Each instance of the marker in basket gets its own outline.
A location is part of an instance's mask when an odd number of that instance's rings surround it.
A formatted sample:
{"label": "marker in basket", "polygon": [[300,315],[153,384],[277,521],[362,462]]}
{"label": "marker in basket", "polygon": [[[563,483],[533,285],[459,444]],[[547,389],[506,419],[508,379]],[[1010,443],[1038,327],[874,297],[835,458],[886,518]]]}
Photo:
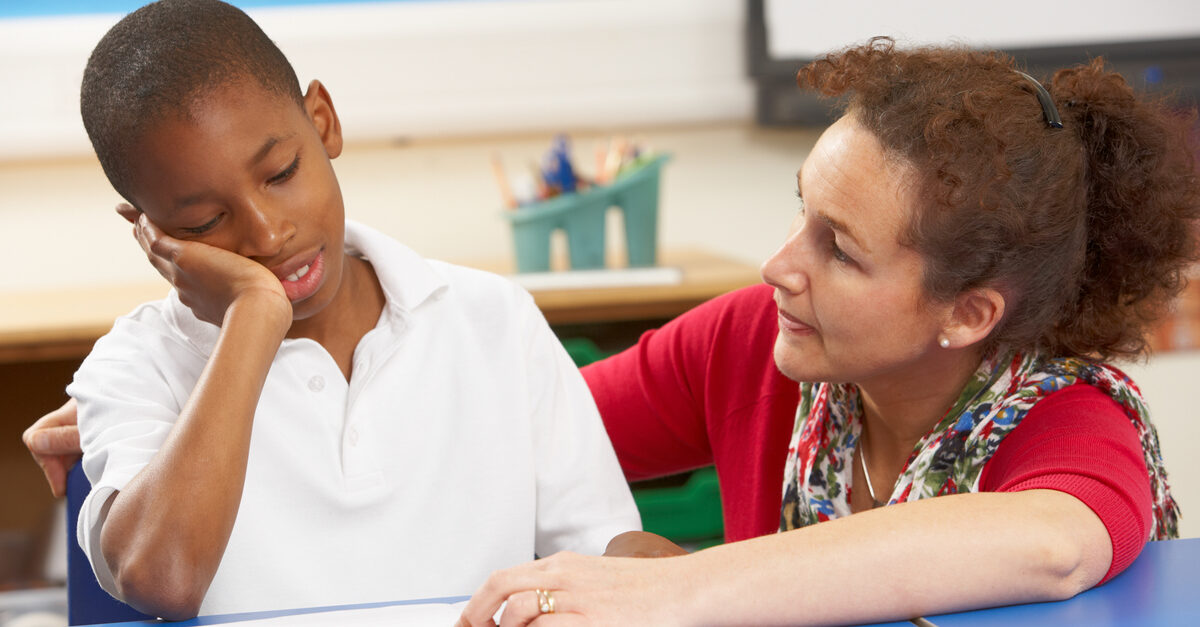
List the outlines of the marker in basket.
{"label": "marker in basket", "polygon": [[559,193],[571,193],[577,191],[578,181],[570,158],[568,141],[565,135],[559,134],[555,138],[550,150],[543,159],[542,176],[548,187]]}
{"label": "marker in basket", "polygon": [[505,207],[511,210],[516,209],[519,205],[506,177],[503,166],[498,155],[493,154],[491,160],[491,166],[492,172],[497,184]]}

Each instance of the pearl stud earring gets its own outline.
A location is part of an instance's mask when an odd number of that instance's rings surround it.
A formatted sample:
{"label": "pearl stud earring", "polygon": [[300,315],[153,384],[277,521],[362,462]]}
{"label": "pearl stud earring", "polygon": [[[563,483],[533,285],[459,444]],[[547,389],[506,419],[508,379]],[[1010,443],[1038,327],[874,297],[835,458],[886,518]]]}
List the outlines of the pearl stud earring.
{"label": "pearl stud earring", "polygon": [[950,348],[950,340],[946,337],[943,336],[939,338],[939,345],[943,348]]}

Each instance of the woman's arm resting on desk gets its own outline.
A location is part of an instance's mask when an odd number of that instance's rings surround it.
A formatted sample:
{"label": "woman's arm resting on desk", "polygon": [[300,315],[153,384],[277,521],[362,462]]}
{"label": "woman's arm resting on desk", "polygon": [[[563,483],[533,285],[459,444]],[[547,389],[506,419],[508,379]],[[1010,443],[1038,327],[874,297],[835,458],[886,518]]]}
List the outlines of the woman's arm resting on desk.
{"label": "woman's arm resting on desk", "polygon": [[25,430],[22,437],[23,442],[41,468],[55,497],[65,496],[68,472],[81,456],[81,450],[77,422],[76,405],[74,399],[69,399],[64,405],[43,416]]}
{"label": "woman's arm resting on desk", "polygon": [[[1020,492],[961,494],[895,505],[793,531],[720,546],[685,556],[656,560],[592,558],[565,553],[493,574],[467,605],[461,625],[487,625],[502,601],[512,596],[502,624],[522,625],[539,616],[528,590],[552,590],[558,614],[582,614],[589,624],[655,625],[736,624],[823,624],[901,619],[972,608],[1068,598],[1096,584],[1105,575],[1112,557],[1108,533],[1099,518],[1076,497],[1049,489]],[[564,624],[577,617],[560,616]],[[545,617],[537,623],[556,624]]]}

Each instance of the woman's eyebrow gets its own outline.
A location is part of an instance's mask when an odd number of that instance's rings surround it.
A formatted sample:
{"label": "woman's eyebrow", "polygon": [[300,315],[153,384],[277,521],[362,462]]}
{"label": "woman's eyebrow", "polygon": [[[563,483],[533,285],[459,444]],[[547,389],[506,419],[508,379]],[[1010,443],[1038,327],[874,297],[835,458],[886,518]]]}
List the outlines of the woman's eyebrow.
{"label": "woman's eyebrow", "polygon": [[815,217],[834,231],[842,234],[850,240],[858,248],[864,252],[870,254],[871,250],[855,235],[848,225],[824,213],[817,211]]}

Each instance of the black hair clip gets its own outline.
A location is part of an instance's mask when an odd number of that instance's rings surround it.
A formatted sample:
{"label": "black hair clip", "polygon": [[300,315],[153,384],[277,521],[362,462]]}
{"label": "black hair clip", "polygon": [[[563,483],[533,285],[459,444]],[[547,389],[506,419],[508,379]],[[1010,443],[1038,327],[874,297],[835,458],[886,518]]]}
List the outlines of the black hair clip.
{"label": "black hair clip", "polygon": [[1043,110],[1045,120],[1049,127],[1059,129],[1063,128],[1063,124],[1061,118],[1051,95],[1041,83],[1033,77],[1026,73],[1019,71],[1015,71],[1020,75],[1026,79],[1034,85],[1036,91],[1036,95]]}

